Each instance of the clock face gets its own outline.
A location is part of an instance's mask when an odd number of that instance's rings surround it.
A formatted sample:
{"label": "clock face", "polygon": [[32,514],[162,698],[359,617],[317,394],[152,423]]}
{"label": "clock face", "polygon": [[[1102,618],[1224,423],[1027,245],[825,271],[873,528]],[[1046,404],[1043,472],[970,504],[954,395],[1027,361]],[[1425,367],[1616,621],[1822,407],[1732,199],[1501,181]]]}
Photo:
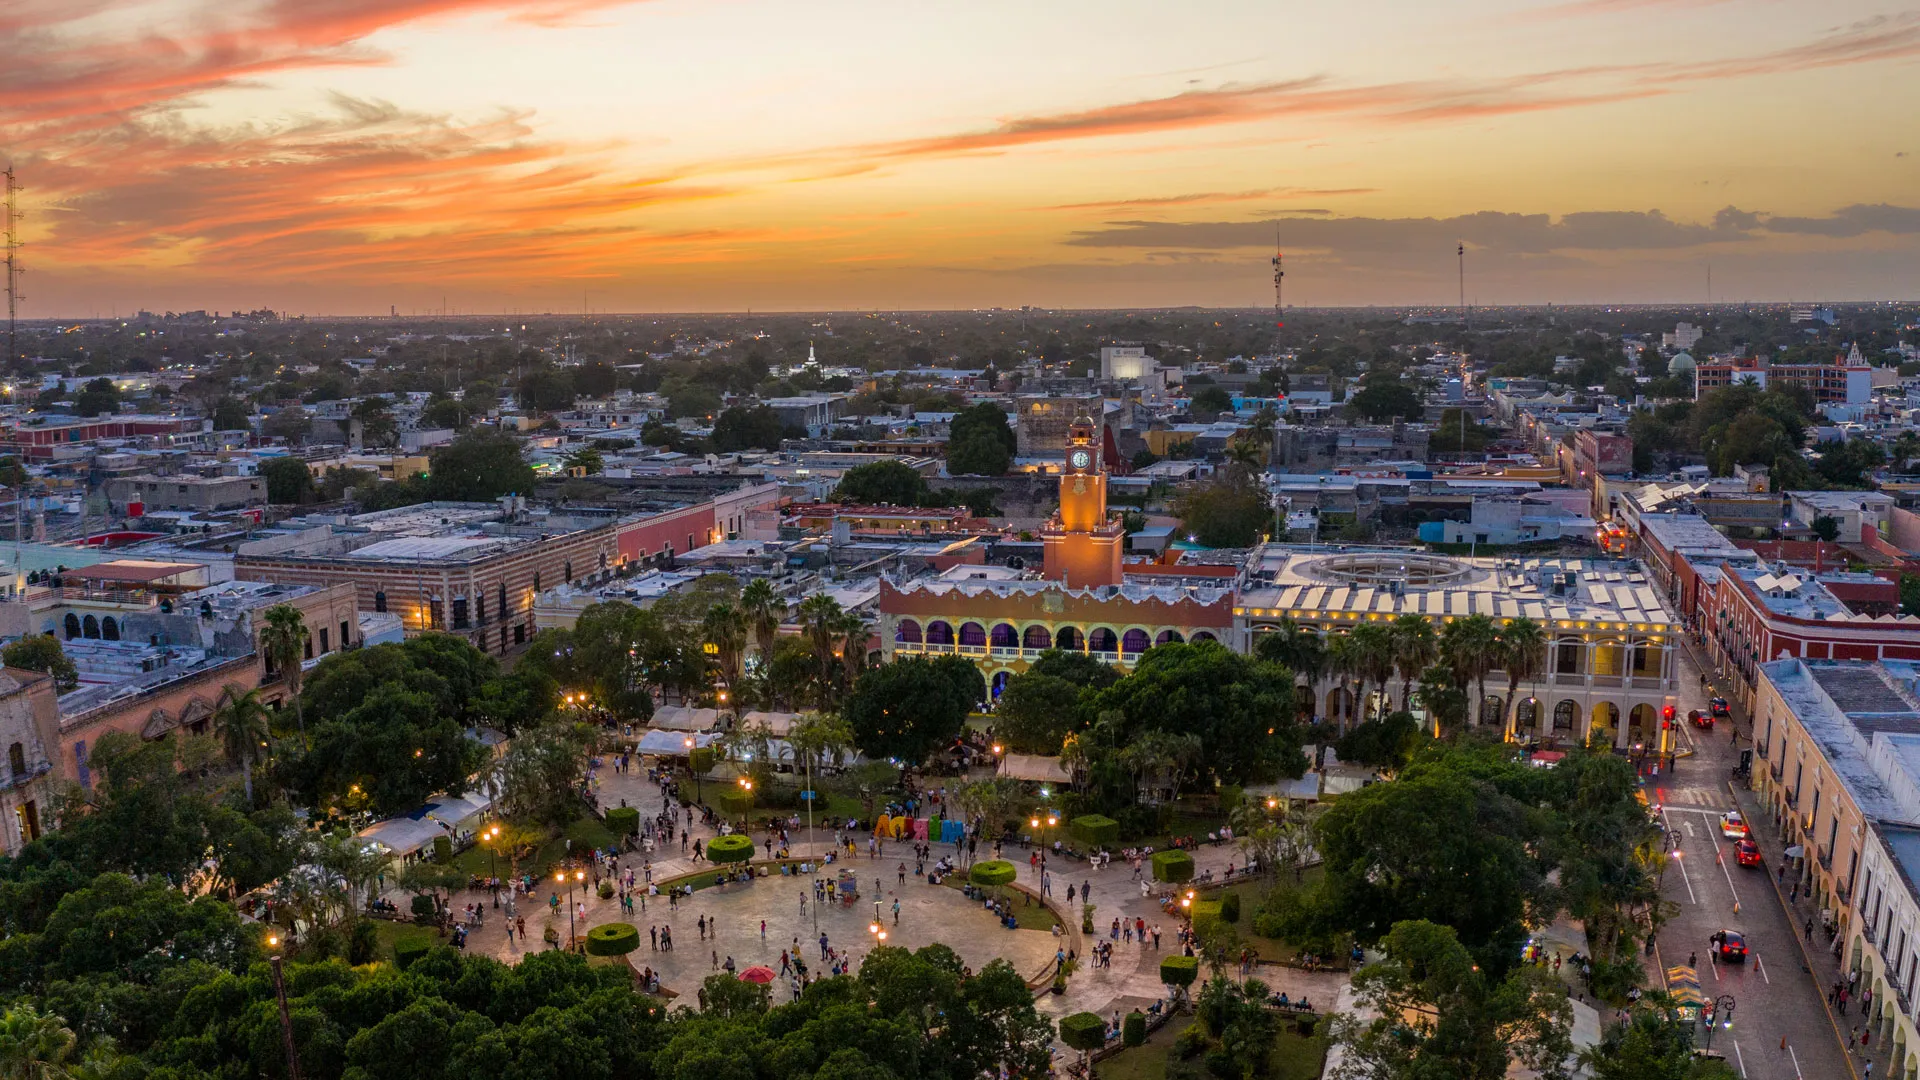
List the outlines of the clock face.
{"label": "clock face", "polygon": [[1071,452],[1069,460],[1072,468],[1076,470],[1085,470],[1090,466],[1091,460],[1090,453],[1084,449],[1076,449]]}

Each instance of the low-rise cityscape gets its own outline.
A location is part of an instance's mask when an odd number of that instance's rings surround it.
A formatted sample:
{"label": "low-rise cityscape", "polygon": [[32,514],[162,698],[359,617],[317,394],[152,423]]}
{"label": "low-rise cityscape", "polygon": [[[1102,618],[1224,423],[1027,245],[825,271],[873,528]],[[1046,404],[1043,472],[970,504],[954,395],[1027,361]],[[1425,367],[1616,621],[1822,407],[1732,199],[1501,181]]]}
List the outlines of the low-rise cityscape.
{"label": "low-rise cityscape", "polygon": [[1590,0],[1503,3],[894,5],[664,0],[15,0],[0,17],[0,1080],[1920,1080],[1920,211],[1909,102],[1920,99],[1920,15],[1871,0],[1812,5]]}

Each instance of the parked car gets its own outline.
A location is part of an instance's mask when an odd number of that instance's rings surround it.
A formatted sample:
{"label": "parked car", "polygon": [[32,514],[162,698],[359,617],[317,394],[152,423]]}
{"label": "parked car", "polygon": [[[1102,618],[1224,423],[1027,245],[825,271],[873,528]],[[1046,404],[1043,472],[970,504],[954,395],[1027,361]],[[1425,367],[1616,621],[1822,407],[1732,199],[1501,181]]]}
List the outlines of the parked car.
{"label": "parked car", "polygon": [[1722,816],[1720,820],[1721,830],[1726,838],[1736,840],[1747,839],[1750,834],[1750,830],[1738,811],[1732,811]]}
{"label": "parked car", "polygon": [[1737,863],[1742,866],[1762,866],[1762,858],[1760,848],[1749,838],[1743,838],[1736,841],[1734,845],[1734,851]]}
{"label": "parked car", "polygon": [[1694,727],[1710,730],[1714,727],[1715,719],[1711,714],[1696,709],[1689,711],[1688,720]]}
{"label": "parked car", "polygon": [[1742,933],[1730,930],[1720,930],[1709,938],[1715,954],[1722,963],[1744,963],[1749,953]]}

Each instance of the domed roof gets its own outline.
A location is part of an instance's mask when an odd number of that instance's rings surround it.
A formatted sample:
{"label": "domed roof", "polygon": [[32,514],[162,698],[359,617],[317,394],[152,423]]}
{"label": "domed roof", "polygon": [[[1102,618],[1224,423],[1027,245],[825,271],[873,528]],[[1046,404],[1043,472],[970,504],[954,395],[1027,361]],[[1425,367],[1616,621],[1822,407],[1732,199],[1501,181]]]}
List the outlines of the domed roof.
{"label": "domed roof", "polygon": [[1668,361],[1669,372],[1676,372],[1681,370],[1692,371],[1697,369],[1697,363],[1691,355],[1685,352],[1679,352]]}

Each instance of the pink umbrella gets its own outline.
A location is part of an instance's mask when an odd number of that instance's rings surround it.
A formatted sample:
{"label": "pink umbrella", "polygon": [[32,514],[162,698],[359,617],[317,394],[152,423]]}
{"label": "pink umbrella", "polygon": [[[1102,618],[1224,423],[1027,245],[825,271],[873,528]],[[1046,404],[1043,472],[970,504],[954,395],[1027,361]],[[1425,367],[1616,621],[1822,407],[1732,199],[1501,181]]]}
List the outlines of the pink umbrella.
{"label": "pink umbrella", "polygon": [[741,972],[738,978],[744,981],[761,984],[769,984],[775,980],[777,975],[774,970],[764,965],[754,965],[747,968]]}

